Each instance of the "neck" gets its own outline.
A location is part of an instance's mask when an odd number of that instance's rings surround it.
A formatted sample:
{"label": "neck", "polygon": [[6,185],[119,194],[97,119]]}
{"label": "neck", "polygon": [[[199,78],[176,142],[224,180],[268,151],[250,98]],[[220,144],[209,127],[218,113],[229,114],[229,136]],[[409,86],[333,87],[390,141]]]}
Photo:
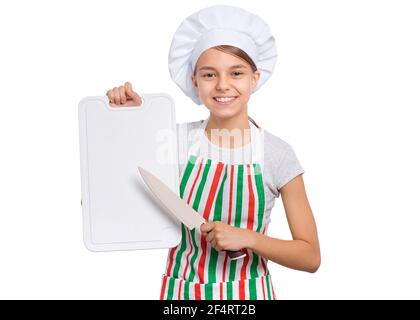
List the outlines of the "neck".
{"label": "neck", "polygon": [[[205,133],[210,141],[215,144],[221,146],[225,148],[237,148],[242,146],[250,142],[250,125],[248,120],[248,116],[247,112],[244,112],[232,118],[220,118],[213,116],[215,115],[210,114],[209,120],[205,129]],[[229,132],[228,137],[226,135],[226,130]],[[237,133],[239,133],[239,139]],[[223,129],[223,131],[218,131]]]}
{"label": "neck", "polygon": [[209,120],[207,124],[206,131],[208,131],[212,129],[225,129],[230,130],[237,129],[241,130],[248,129],[250,128],[248,119],[248,115],[247,112],[245,112],[231,118],[219,118],[211,114],[210,115]]}

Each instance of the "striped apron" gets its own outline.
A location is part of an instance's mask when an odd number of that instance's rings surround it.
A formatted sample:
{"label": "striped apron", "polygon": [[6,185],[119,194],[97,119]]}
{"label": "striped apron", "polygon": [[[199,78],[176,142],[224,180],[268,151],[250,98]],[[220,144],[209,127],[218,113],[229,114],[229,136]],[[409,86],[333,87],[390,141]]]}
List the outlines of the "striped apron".
{"label": "striped apron", "polygon": [[[262,172],[263,161],[257,162],[258,156],[264,153],[260,152],[262,144],[261,133],[251,122],[251,162],[235,164],[225,163],[212,159],[197,152],[203,145],[205,128],[209,119],[205,119],[200,128],[199,143],[191,147],[188,153],[186,165],[181,176],[179,194],[199,214],[209,221],[220,221],[239,228],[247,228],[263,234],[268,230],[264,220],[265,208],[265,201]],[[169,251],[167,260],[166,271],[162,278],[160,299],[187,299],[231,300],[276,299],[266,259],[245,248],[247,255],[243,259],[235,260],[230,260],[225,252],[217,252],[206,240],[198,228],[191,230],[181,224],[182,234],[180,243]]]}

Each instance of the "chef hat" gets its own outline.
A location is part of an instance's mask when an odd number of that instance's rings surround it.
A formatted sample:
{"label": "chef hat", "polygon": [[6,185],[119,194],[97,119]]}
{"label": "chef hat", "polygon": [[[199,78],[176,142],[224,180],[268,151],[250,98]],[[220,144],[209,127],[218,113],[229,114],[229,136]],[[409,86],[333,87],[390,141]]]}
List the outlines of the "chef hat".
{"label": "chef hat", "polygon": [[237,47],[246,52],[256,65],[261,74],[255,91],[265,83],[272,74],[276,62],[277,54],[275,40],[271,33],[267,24],[259,17],[240,8],[223,5],[218,5],[203,9],[193,14],[185,19],[178,28],[173,37],[169,52],[168,61],[170,74],[172,78],[185,94],[191,98],[198,105],[202,104],[198,95],[198,91],[193,85],[191,78],[197,61],[201,54],[206,50],[212,47],[220,45],[229,45]]}

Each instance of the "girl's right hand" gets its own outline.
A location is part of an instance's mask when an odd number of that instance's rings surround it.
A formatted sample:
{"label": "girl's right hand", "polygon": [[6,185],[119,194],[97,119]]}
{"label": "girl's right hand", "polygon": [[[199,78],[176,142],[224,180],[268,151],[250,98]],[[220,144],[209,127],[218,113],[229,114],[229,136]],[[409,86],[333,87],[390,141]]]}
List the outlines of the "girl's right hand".
{"label": "girl's right hand", "polygon": [[123,86],[116,87],[112,89],[107,91],[106,95],[108,96],[110,105],[112,107],[119,107],[136,106],[140,106],[142,103],[142,98],[135,92],[133,90],[130,82],[126,82]]}

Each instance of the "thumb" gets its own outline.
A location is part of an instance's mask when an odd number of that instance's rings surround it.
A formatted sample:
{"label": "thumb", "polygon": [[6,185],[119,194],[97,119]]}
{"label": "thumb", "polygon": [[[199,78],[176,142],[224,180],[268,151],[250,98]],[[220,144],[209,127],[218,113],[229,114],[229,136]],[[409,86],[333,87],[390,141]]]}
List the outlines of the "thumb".
{"label": "thumb", "polygon": [[208,223],[202,224],[200,228],[201,232],[206,233],[210,232],[213,228],[214,223],[210,222],[206,222]]}
{"label": "thumb", "polygon": [[133,91],[132,86],[130,82],[126,82],[125,85],[125,90],[128,97],[132,99],[134,103],[136,103],[140,104],[142,100],[140,96],[135,92]]}

